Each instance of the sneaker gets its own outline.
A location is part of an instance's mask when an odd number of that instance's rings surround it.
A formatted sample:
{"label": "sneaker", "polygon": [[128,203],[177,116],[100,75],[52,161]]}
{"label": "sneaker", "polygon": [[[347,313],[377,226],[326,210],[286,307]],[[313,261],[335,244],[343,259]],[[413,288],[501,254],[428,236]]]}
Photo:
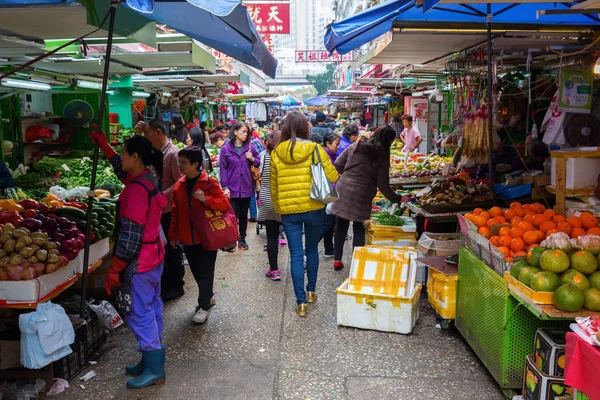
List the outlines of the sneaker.
{"label": "sneaker", "polygon": [[281,279],[279,270],[272,270],[268,269],[265,274],[266,276],[267,277],[274,281],[278,281]]}
{"label": "sneaker", "polygon": [[249,248],[248,244],[246,243],[245,239],[239,240],[238,247],[243,250],[248,250]]}
{"label": "sneaker", "polygon": [[334,265],[334,270],[339,271],[343,269],[344,268],[344,264],[340,261],[335,261],[333,267]]}
{"label": "sneaker", "polygon": [[191,318],[194,323],[201,324],[205,323],[208,318],[208,311],[204,310],[201,308],[197,308],[195,315]]}
{"label": "sneaker", "polygon": [[[209,311],[212,307],[216,306],[216,295],[214,292],[213,295],[210,300],[208,308]],[[197,307],[198,309],[200,308],[198,307]]]}
{"label": "sneaker", "polygon": [[325,258],[330,258],[334,257],[334,252],[325,252],[324,255]]}
{"label": "sneaker", "polygon": [[285,239],[279,239],[278,243],[280,247],[283,247],[287,245],[287,243]]}
{"label": "sneaker", "polygon": [[228,252],[232,253],[235,252],[237,246],[237,242],[236,242],[232,244],[227,246],[222,249],[220,249],[224,252]]}

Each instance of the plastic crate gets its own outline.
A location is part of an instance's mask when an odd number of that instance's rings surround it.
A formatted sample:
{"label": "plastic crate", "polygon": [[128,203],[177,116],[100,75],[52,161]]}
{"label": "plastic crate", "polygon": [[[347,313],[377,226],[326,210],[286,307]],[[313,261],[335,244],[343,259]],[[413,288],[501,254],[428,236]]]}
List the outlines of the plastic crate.
{"label": "plastic crate", "polygon": [[510,187],[505,186],[497,184],[494,185],[494,190],[497,196],[508,199],[515,199],[531,195],[532,191],[532,183]]}
{"label": "plastic crate", "polygon": [[92,312],[86,324],[83,324],[75,328],[75,340],[71,347],[73,352],[69,355],[53,363],[54,375],[55,378],[62,378],[69,381],[76,377],[80,372],[88,366],[88,362],[107,340],[107,332],[103,324],[99,319],[96,314]]}

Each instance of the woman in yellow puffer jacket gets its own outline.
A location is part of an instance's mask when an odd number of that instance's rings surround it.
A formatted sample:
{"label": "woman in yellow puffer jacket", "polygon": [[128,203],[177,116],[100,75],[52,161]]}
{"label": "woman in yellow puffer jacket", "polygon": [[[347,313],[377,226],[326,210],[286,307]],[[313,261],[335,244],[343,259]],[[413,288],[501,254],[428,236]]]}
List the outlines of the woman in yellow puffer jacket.
{"label": "woman in yellow puffer jacket", "polygon": [[[291,262],[291,273],[298,305],[297,312],[298,316],[307,316],[307,302],[312,303],[316,300],[317,296],[315,291],[319,265],[318,246],[325,205],[310,198],[310,191],[312,176],[310,167],[313,162],[313,153],[318,152],[327,176],[332,183],[338,181],[338,174],[324,149],[317,144],[309,141],[309,127],[308,122],[301,112],[295,112],[287,115],[282,131],[282,141],[271,154],[270,184],[272,199],[276,212],[282,215],[282,222],[287,238]],[[306,270],[308,281],[305,293],[304,284],[304,257],[306,253]],[[302,237],[304,229],[306,251],[304,251]]]}

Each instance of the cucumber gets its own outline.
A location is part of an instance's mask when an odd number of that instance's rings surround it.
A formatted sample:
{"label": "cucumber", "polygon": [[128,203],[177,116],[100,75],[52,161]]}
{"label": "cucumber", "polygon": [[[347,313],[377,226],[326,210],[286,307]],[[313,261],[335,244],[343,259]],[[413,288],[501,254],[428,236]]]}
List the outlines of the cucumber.
{"label": "cucumber", "polygon": [[99,220],[100,224],[103,224],[101,225],[105,226],[110,223],[108,219],[106,218],[101,217]]}
{"label": "cucumber", "polygon": [[78,228],[81,230],[85,230],[87,225],[87,223],[86,221],[79,218],[73,218],[72,221],[76,223]]}
{"label": "cucumber", "polygon": [[98,219],[92,219],[92,226],[96,227],[96,226],[100,227],[102,226],[99,221]]}
{"label": "cucumber", "polygon": [[75,208],[57,208],[53,213],[59,217],[65,217],[69,219],[77,218],[85,220],[86,218],[86,211]]}
{"label": "cucumber", "polygon": [[114,231],[115,225],[111,223],[106,223],[108,224],[105,224],[106,229],[112,232]]}

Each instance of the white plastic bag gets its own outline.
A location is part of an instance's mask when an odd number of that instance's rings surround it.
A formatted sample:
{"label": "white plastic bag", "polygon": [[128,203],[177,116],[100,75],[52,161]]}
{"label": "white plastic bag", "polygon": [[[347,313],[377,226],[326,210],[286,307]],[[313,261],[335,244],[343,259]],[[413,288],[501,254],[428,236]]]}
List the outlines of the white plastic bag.
{"label": "white plastic bag", "polygon": [[118,313],[115,309],[109,302],[105,300],[99,301],[92,299],[88,304],[91,309],[96,313],[98,317],[103,323],[106,328],[110,330],[114,329],[120,326],[124,323],[122,319]]}
{"label": "white plastic bag", "polygon": [[66,196],[65,198],[69,199],[79,197],[86,197],[86,196],[90,189],[89,187],[83,187],[79,186],[81,187],[76,187],[71,189],[66,192]]}
{"label": "white plastic bag", "polygon": [[52,186],[51,188],[50,186],[49,192],[50,194],[55,196],[63,200],[66,198],[67,194],[68,191],[65,189],[59,186]]}

